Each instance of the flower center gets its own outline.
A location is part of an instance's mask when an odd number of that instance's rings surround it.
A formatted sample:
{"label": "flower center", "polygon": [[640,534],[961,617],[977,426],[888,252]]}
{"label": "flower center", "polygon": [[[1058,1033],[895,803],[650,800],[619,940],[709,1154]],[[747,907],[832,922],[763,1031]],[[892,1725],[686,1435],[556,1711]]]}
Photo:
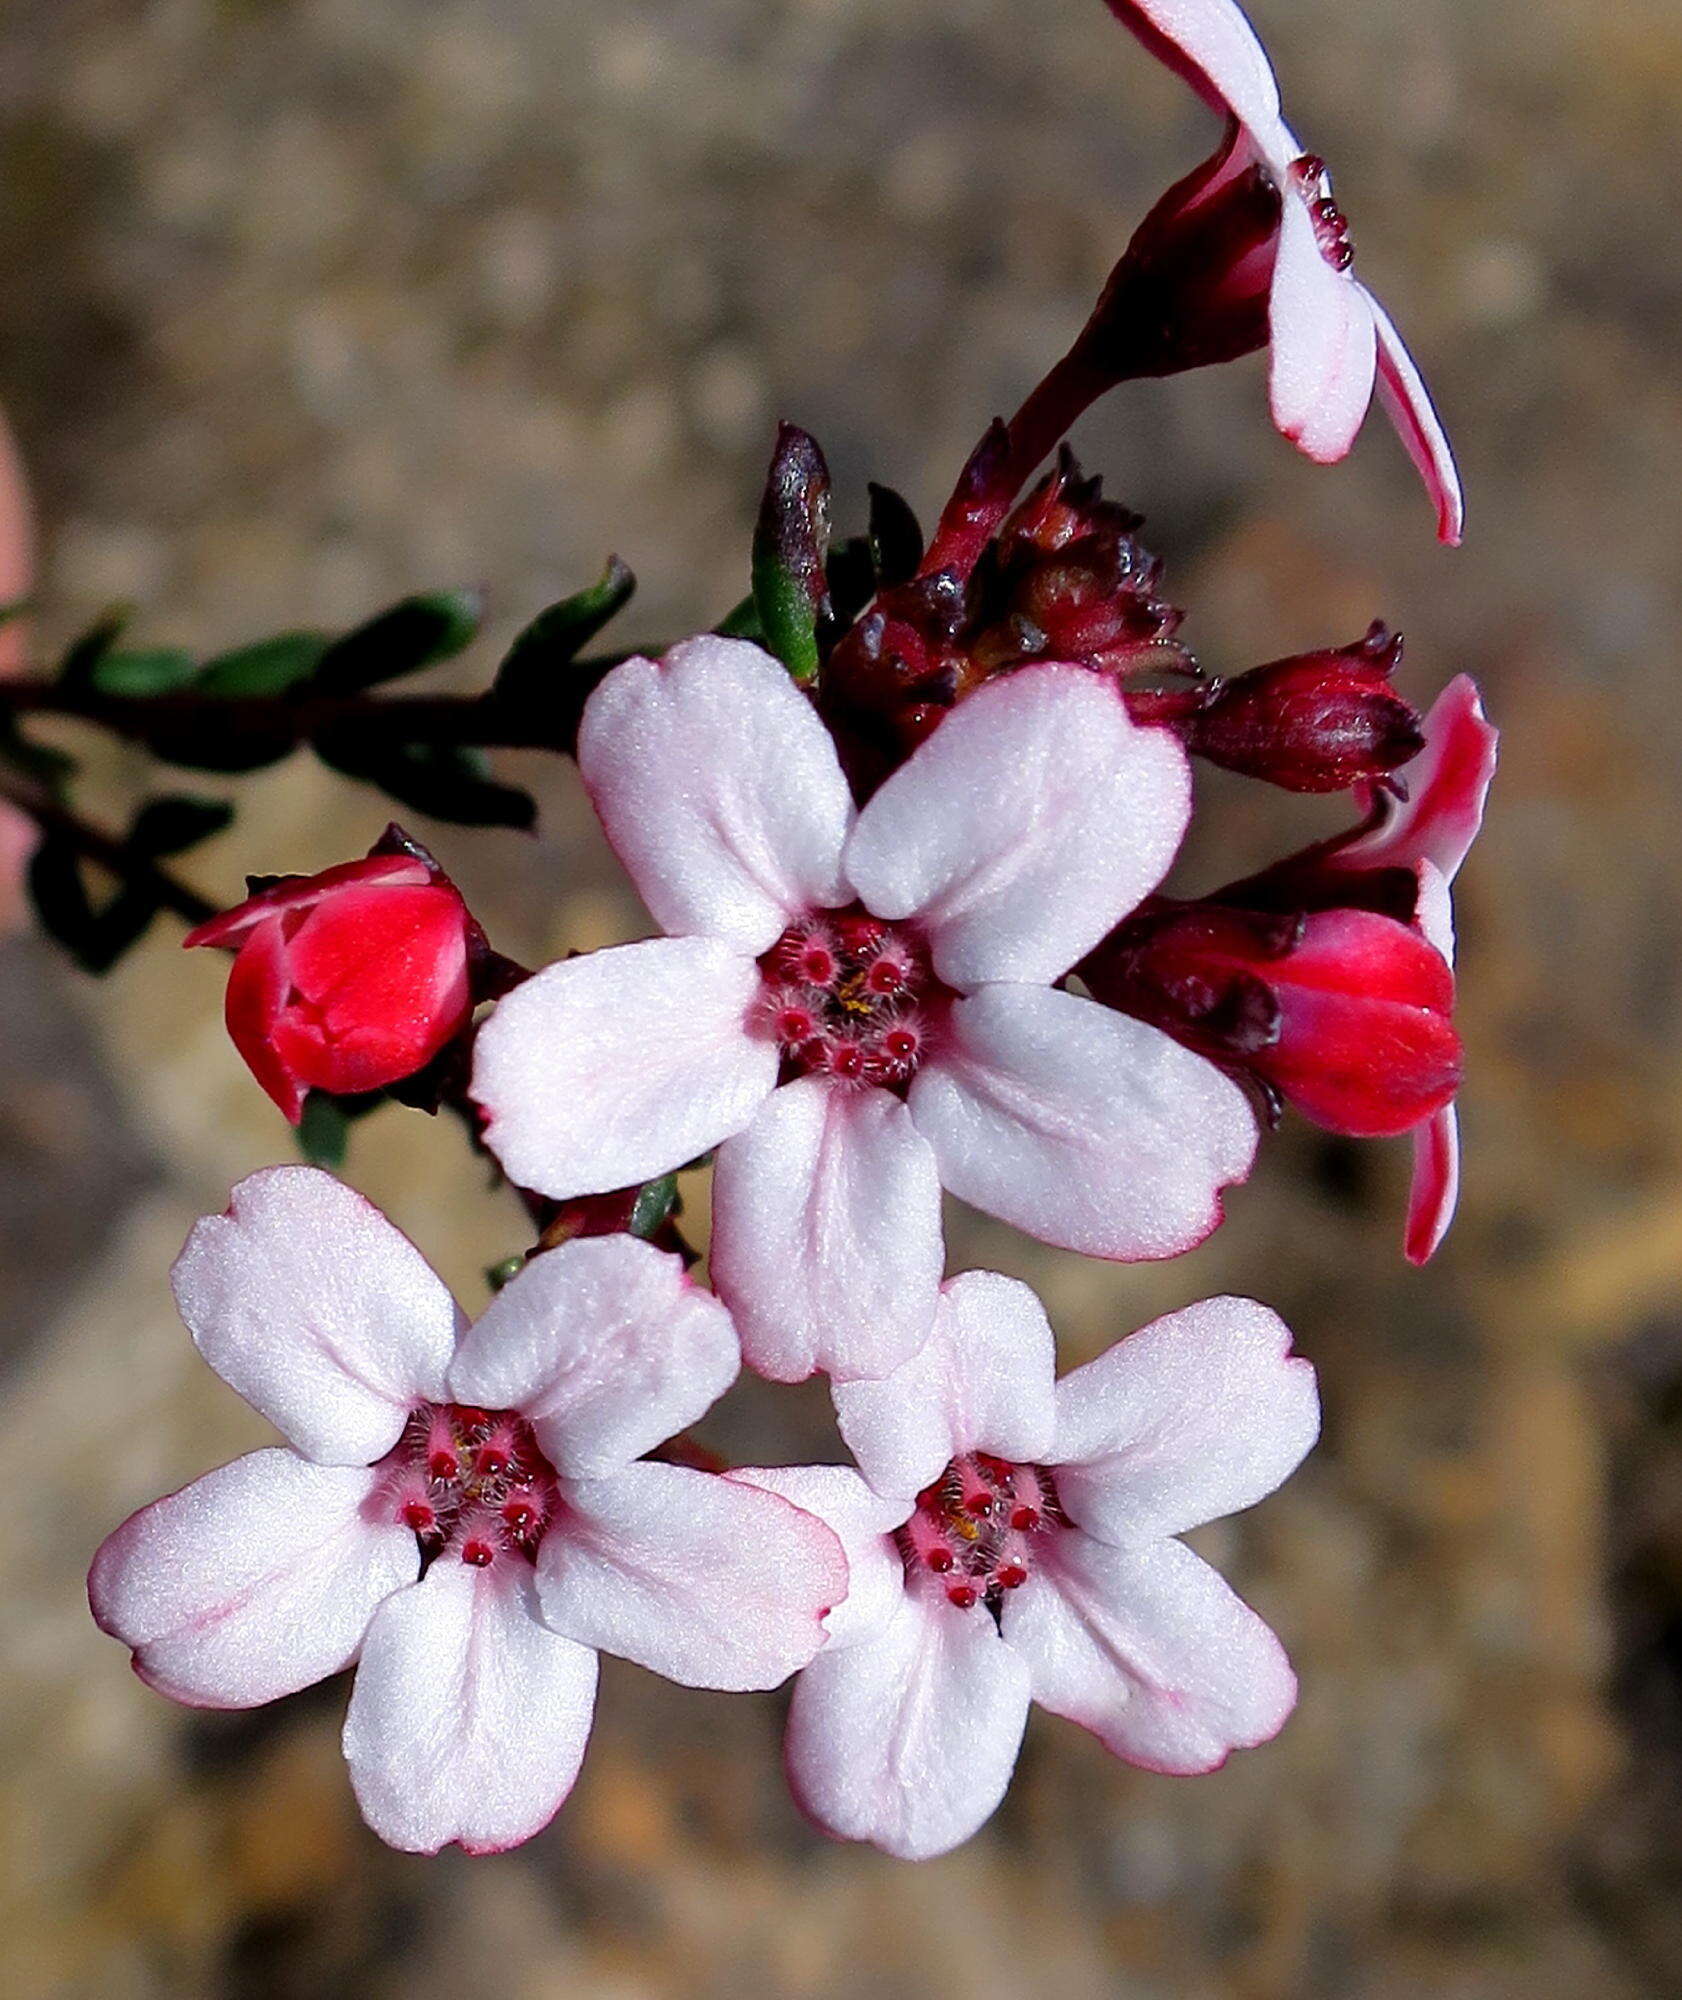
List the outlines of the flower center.
{"label": "flower center", "polygon": [[515,1413],[450,1404],[421,1404],[412,1413],[403,1436],[386,1461],[387,1475],[381,1498],[393,1518],[412,1529],[428,1561],[452,1552],[470,1566],[482,1568],[517,1555],[531,1562],[556,1509],[558,1491],[555,1471],[540,1450],[528,1422]]}
{"label": "flower center", "polygon": [[1030,1575],[1039,1538],[1066,1522],[1050,1473],[1044,1467],[1012,1464],[980,1452],[954,1458],[938,1479],[920,1493],[912,1517],[894,1533],[908,1581],[915,1588],[938,1588],[960,1610],[983,1604],[995,1610],[1004,1592],[1021,1587]]}
{"label": "flower center", "polygon": [[903,1090],[925,1055],[951,993],[933,974],[924,945],[914,933],[856,908],[817,915],[789,928],[759,961],[763,981],[759,1021],[783,1052],[785,1077],[816,1074]]}
{"label": "flower center", "polygon": [[1293,162],[1290,171],[1294,185],[1308,205],[1320,251],[1326,262],[1339,272],[1348,270],[1354,261],[1355,253],[1347,219],[1333,197],[1329,173],[1324,160],[1318,155],[1304,154]]}

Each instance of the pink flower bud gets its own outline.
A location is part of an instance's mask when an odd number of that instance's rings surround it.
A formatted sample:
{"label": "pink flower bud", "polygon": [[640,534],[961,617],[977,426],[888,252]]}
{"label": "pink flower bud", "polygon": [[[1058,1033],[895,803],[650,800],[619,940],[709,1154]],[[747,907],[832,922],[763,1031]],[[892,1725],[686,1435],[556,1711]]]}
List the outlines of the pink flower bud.
{"label": "pink flower bud", "polygon": [[1283,916],[1200,903],[1137,919],[1084,963],[1083,975],[1096,996],[1155,1025],[1225,1067],[1241,1070],[1326,1129],[1358,1137],[1390,1136],[1418,1126],[1451,1100],[1461,1080],[1461,1045],[1452,1023],[1454,976],[1441,954],[1415,929],[1372,911],[1349,908]]}
{"label": "pink flower bud", "polygon": [[356,1095],[398,1082],[426,1066],[467,1024],[473,1008],[468,970],[472,921],[456,888],[411,854],[378,854],[304,878],[288,878],[189,933],[185,944],[235,947],[237,953],[227,989],[226,1018],[231,1037],[258,1081],[289,1119],[297,1124],[309,1089]]}

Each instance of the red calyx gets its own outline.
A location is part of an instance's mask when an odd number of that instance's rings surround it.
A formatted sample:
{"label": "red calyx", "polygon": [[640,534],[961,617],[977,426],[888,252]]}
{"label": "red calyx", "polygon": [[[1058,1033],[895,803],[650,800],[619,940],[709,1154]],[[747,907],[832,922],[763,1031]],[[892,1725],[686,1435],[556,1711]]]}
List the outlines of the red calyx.
{"label": "red calyx", "polygon": [[1461,1045],[1452,1023],[1454,974],[1439,953],[1413,928],[1371,911],[1351,908],[1279,914],[1202,903],[1160,908],[1127,922],[1081,966],[1081,973],[1096,998],[1153,1024],[1225,1067],[1247,1075],[1324,1128],[1356,1137],[1388,1136],[1413,1128],[1451,1100],[1461,1080]]}
{"label": "red calyx", "polygon": [[1191,751],[1220,766],[1301,793],[1327,793],[1385,779],[1424,747],[1420,714],[1395,692],[1390,679],[1401,656],[1402,640],[1376,621],[1362,640],[1351,645],[1284,658],[1199,690],[1129,698],[1136,719],[1170,721]]}

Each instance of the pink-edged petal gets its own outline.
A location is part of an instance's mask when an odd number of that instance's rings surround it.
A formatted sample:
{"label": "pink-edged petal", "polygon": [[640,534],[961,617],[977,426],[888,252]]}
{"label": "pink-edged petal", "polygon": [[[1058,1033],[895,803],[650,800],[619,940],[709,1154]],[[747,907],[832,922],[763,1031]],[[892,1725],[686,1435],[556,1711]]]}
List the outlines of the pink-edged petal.
{"label": "pink-edged petal", "polygon": [[1143,1260],[1177,1255],[1204,1238],[1221,1220],[1220,1189],[1248,1173],[1256,1142],[1256,1124],[1241,1090],[1219,1071],[1154,1028],[1066,992],[999,985],[958,1003],[952,1010],[949,1039],[913,1080],[909,1101],[914,1122],[934,1147],[943,1185],[975,1206],[1053,1244],[1112,1259]]}
{"label": "pink-edged petal", "polygon": [[1174,857],[1190,811],[1190,782],[1184,754],[1169,732],[1133,724],[1113,681],[1078,666],[1046,662],[997,677],[957,707],[867,804],[846,850],[845,870],[860,899],[879,917],[916,920],[927,936],[936,973],[961,991],[995,980],[1043,983],[1060,976],[1156,885]]}
{"label": "pink-edged petal", "polygon": [[1006,1644],[983,1607],[959,1610],[940,1597],[902,1595],[897,1610],[869,1643],[825,1651],[798,1677],[791,1704],[785,1742],[785,1765],[796,1802],[821,1829],[838,1838],[868,1841],[900,1859],[924,1859],[948,1851],[972,1836],[994,1812],[1008,1787],[1024,1730],[1030,1697],[1028,1668]]}
{"label": "pink-edged petal", "polygon": [[824,1621],[827,1650],[872,1639],[893,1614],[903,1592],[904,1566],[890,1533],[907,1518],[907,1503],[882,1499],[851,1466],[805,1465],[789,1467],[745,1467],[732,1470],[726,1477],[773,1493],[827,1524],[840,1542],[848,1567],[847,1595],[830,1609]]}
{"label": "pink-edged petal", "polygon": [[376,855],[330,868],[312,876],[286,878],[191,930],[183,941],[184,948],[236,945],[271,916],[308,908],[327,895],[350,886],[420,886],[433,882],[433,873],[423,862],[409,855]]}
{"label": "pink-edged petal", "polygon": [[1410,1262],[1421,1266],[1433,1256],[1446,1235],[1457,1207],[1460,1173],[1457,1111],[1452,1103],[1413,1131],[1414,1165],[1404,1249]]}
{"label": "pink-edged petal", "polygon": [[549,1822],[574,1785],[590,1731],[598,1670],[596,1653],[548,1630],[539,1618],[530,1568],[521,1557],[503,1557],[484,1569],[468,1566],[447,1550],[420,1581],[388,1598],[368,1629],[344,1726],[344,1748],[359,1805],[367,1822],[390,1846],[429,1854],[454,1841],[472,1854],[499,1851],[525,1841]]}
{"label": "pink-edged petal", "polygon": [[1232,0],[1106,0],[1111,10],[1148,50],[1193,86],[1212,108],[1233,113],[1270,157],[1281,165],[1294,154],[1295,145],[1281,125],[1279,91],[1270,62],[1251,24]]}
{"label": "pink-edged petal", "polygon": [[1377,337],[1377,387],[1380,401],[1420,475],[1436,511],[1439,541],[1457,547],[1463,538],[1465,514],[1462,484],[1449,440],[1417,366],[1381,303],[1369,293],[1368,298]]}
{"label": "pink-edged petal", "polygon": [[1338,851],[1338,864],[1368,867],[1413,866],[1427,860],[1451,883],[1480,828],[1498,756],[1499,732],[1486,719],[1478,689],[1470,677],[1461,674],[1451,681],[1433,704],[1424,721],[1425,748],[1400,771],[1409,795],[1404,802],[1384,793],[1378,823]]}
{"label": "pink-edged petal", "polygon": [[777,1089],[746,1130],[720,1147],[715,1170],[710,1260],[713,1282],[734,1313],[746,1363],[770,1380],[798,1381],[823,1368],[840,1380],[885,1374],[917,1350],[932,1325],[943,1259],[939,1178],[931,1148],[914,1127],[903,1102],[884,1090],[807,1077]]}
{"label": "pink-edged petal", "polygon": [[96,1623],[133,1650],[136,1672],[157,1691],[191,1706],[252,1707],[310,1685],[350,1664],[381,1601],[414,1580],[420,1565],[415,1536],[378,1506],[379,1473],[371,1468],[316,1465],[278,1447],[260,1450],[228,1464],[134,1514],[102,1543],[89,1574],[89,1598]]}
{"label": "pink-edged petal", "polygon": [[774,1042],[750,1035],[747,1017],[762,987],[756,964],[728,945],[702,938],[652,940],[573,958],[550,967],[507,996],[477,1035],[472,1093],[487,1115],[486,1142],[515,1182],[559,1199],[622,1187],[680,1166],[746,1126],[775,1083],[778,1058]]}
{"label": "pink-edged petal", "polygon": [[1349,451],[1371,401],[1376,363],[1376,335],[1370,298],[1354,280],[1325,262],[1307,205],[1293,190],[1285,189],[1270,305],[1270,396],[1275,426],[1310,458],[1324,464],[1342,459]]}
{"label": "pink-edged petal", "polygon": [[533,1258],[503,1289],[464,1338],[448,1378],[452,1400],[488,1409],[517,1409],[532,1425],[541,1449],[563,1475],[588,1479],[619,1469],[698,1419],[733,1382],[740,1366],[736,1336],[726,1307],[686,1276],[681,1259],[625,1234],[575,1239]]}
{"label": "pink-edged petal", "polygon": [[176,1302],[199,1350],[216,1372],[309,1458],[336,1464],[368,1464],[395,1445],[414,1404],[443,1397],[446,1369],[465,1321],[448,1290],[409,1240],[369,1201],[318,1168],[286,1165],[257,1172],[235,1186],[226,1212],[197,1222],[170,1275]]}
{"label": "pink-edged petal", "polygon": [[545,1619],[559,1633],[630,1660],[684,1685],[740,1690],[773,1688],[812,1657],[824,1641],[823,1617],[847,1592],[846,1563],[839,1541],[825,1524],[775,1494],[688,1467],[641,1462],[601,1480],[563,1482],[560,1512],[538,1551],[538,1586]]}
{"label": "pink-edged petal", "polygon": [[1030,1667],[1034,1700],[1093,1732],[1116,1756],[1165,1773],[1192,1774],[1216,1769],[1233,1749],[1254,1746],[1276,1735],[1296,1701],[1296,1681],[1279,1641],[1265,1623],[1189,1548],[1168,1538],[1117,1549],[1071,1528],[1054,1536],[1025,1584],[1005,1597],[1002,1614],[1003,1639]]}
{"label": "pink-edged petal", "polygon": [[811,704],[769,654],[743,641],[703,635],[674,646],[660,662],[632,658],[609,674],[587,704],[579,736],[579,766],[606,833],[656,921],[672,935],[713,935],[754,956],[768,949],[791,919],[811,908],[844,902],[838,864],[855,809],[832,742]]}
{"label": "pink-edged petal", "polygon": [[1055,1475],[1060,1502],[1073,1521],[1099,1540],[1118,1543],[1176,1533],[1249,1507],[1280,1484],[1301,1461],[1318,1435],[1319,1411],[1314,1372],[1307,1360],[1291,1355],[1291,1333],[1278,1316],[1252,1299],[1228,1296],[1203,1301],[1155,1321],[1063,1378],[1056,1387]]}
{"label": "pink-edged petal", "polygon": [[977,1449],[1012,1462],[1040,1462],[1050,1457],[1055,1429],[1055,1343],[1042,1304],[1028,1285],[994,1272],[967,1272],[944,1285],[932,1333],[920,1352],[885,1380],[835,1385],[834,1400],[839,1428],[870,1484],[880,1493],[908,1500],[933,1481],[952,1458]]}

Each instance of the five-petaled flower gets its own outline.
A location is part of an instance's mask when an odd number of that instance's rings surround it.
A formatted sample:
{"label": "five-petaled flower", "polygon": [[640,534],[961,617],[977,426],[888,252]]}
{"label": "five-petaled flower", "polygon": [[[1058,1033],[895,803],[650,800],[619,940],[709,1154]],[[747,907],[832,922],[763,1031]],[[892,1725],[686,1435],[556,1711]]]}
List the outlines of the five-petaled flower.
{"label": "five-petaled flower", "polygon": [[226,1214],[199,1222],[174,1270],[175,1295],[200,1351],[222,1377],[285,1433],[292,1447],[257,1450],[139,1511],[101,1545],[88,1580],[95,1619],[133,1649],[136,1671],[157,1690],[194,1706],[249,1707],[297,1690],[359,1661],[343,1736],[354,1787],[368,1823],[392,1845],[428,1853],[452,1841],[479,1852],[518,1844],[548,1822],[574,1784],[591,1724],[599,1649],[631,1659],[687,1686],[771,1688],[811,1658],[822,1641],[821,1615],[846,1593],[846,1566],[834,1534],[787,1502],[710,1473],[642,1457],[711,1406],[739,1370],[728,1310],[685,1278],[679,1259],[625,1235],[580,1239],[532,1259],[470,1328],[442,1282],[381,1212],[321,1171],[287,1166],[242,1181]]}
{"label": "five-petaled flower", "polygon": [[[1311,458],[1329,463],[1346,456],[1363,421],[1375,386],[1437,509],[1439,537],[1458,544],[1465,523],[1462,489],[1451,448],[1418,369],[1381,304],[1353,274],[1353,247],[1347,221],[1333,197],[1324,161],[1306,152],[1282,119],[1278,84],[1261,42],[1235,0],[1106,0],[1114,14],[1236,127],[1213,173],[1191,177],[1197,203],[1250,165],[1259,165],[1277,189],[1281,209],[1268,287],[1271,404],[1276,426]],[[1152,217],[1157,235],[1165,226],[1161,217]]]}
{"label": "five-petaled flower", "polygon": [[457,889],[414,854],[377,853],[306,878],[285,878],[191,931],[184,945],[234,948],[225,1005],[229,1035],[259,1083],[293,1124],[299,1123],[309,1089],[357,1095],[403,1080],[425,1066],[465,1027],[473,1012],[469,966],[472,921]]}
{"label": "five-petaled flower", "polygon": [[1163,1318],[1057,1382],[1052,1332],[1036,1297],[1019,1281],[976,1271],[945,1286],[934,1333],[918,1356],[884,1380],[836,1386],[836,1415],[861,1472],[840,1465],[743,1470],[729,1476],[761,1485],[831,1522],[847,1551],[852,1588],[829,1616],[827,1646],[796,1680],[784,1755],[795,1798],[822,1829],[911,1859],[932,1856],[967,1840],[997,1807],[1010,1779],[1031,1700],[1090,1729],[1117,1756],[1162,1773],[1201,1773],[1277,1733],[1295,1703],[1295,1678],[1272,1630],[1177,1536],[1251,1505],[1284,1481],[1312,1445],[1319,1423],[1314,1375],[1274,1313],[1246,1298],[1216,1298]]}
{"label": "five-petaled flower", "polygon": [[664,1173],[717,1146],[711,1269],[753,1367],[775,1379],[879,1377],[909,1357],[928,1335],[942,1267],[940,1186],[1051,1243],[1114,1259],[1164,1258],[1189,1248],[1219,1221],[1221,1188],[1248,1172],[1257,1134],[1243,1092],[1212,1065],[1150,1027],[1052,984],[1158,882],[1176,850],[1190,809],[1186,759],[1169,732],[1134,725],[1114,682],[1069,664],[1035,664],[982,686],[856,811],[824,724],[774,660],[750,644],[705,636],[615,669],[592,697],[579,736],[579,765],[608,836],[666,936],[555,964],[507,997],[478,1035],[472,1093],[487,1114],[486,1141],[516,1182],[561,1200]]}

